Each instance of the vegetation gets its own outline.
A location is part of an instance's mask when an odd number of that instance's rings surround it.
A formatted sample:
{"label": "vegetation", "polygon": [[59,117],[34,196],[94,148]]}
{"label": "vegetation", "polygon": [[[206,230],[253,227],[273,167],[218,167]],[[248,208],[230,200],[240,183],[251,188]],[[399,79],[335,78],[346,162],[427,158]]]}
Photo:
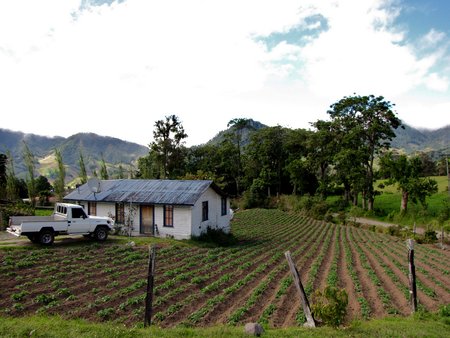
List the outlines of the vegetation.
{"label": "vegetation", "polygon": [[343,324],[347,313],[348,297],[347,292],[343,289],[339,289],[332,286],[328,286],[323,290],[318,290],[314,293],[313,298],[312,312],[316,319],[320,319],[322,323],[336,328]]}
{"label": "vegetation", "polygon": [[[5,337],[23,337],[27,336],[44,337],[65,337],[69,338],[98,337],[112,338],[117,337],[146,337],[151,336],[164,338],[189,337],[249,337],[243,331],[243,327],[219,326],[208,328],[174,328],[170,329],[157,327],[141,328],[128,328],[112,323],[92,323],[82,320],[68,320],[53,316],[49,317],[35,315],[31,317],[15,318],[0,317],[0,336]],[[283,337],[377,337],[381,338],[388,337],[447,337],[448,327],[445,323],[445,316],[439,314],[429,314],[412,318],[391,318],[366,322],[356,322],[344,329],[334,329],[326,327],[317,328],[313,330],[304,328],[274,329],[268,329],[262,337]]]}
{"label": "vegetation", "polygon": [[[0,299],[0,316],[25,316],[37,313],[62,315],[65,319],[83,318],[93,321],[113,321],[131,327],[142,324],[144,307],[148,257],[148,243],[158,243],[154,296],[153,321],[156,326],[164,327],[183,326],[210,326],[217,322],[239,325],[249,322],[260,322],[268,328],[301,325],[301,308],[283,252],[290,250],[309,297],[323,285],[344,287],[348,293],[349,312],[343,324],[348,326],[351,320],[377,318],[390,314],[409,315],[410,310],[404,290],[408,283],[408,270],[406,265],[404,244],[396,238],[358,228],[317,221],[301,215],[274,210],[255,209],[236,213],[233,222],[233,235],[237,241],[235,245],[228,246],[206,245],[193,241],[177,241],[152,238],[135,238],[135,246],[126,245],[127,238],[112,236],[111,241],[101,244],[93,243],[82,238],[77,240],[57,239],[53,248],[44,248],[30,244],[18,246],[4,244],[0,252],[0,288],[11,291],[10,296]],[[419,300],[423,309],[432,311],[449,302],[449,290],[448,253],[425,245],[417,245],[415,249]],[[345,270],[351,275],[351,280],[346,277]]]}

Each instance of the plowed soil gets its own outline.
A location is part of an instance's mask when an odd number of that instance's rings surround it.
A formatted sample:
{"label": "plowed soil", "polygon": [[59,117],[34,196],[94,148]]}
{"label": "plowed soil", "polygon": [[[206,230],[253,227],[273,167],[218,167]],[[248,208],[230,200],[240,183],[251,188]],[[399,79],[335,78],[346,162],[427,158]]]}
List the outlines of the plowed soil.
{"label": "plowed soil", "polygon": [[[219,324],[259,321],[270,327],[283,327],[299,325],[302,311],[296,288],[292,281],[284,253],[290,251],[309,297],[317,289],[323,289],[327,284],[333,260],[336,254],[338,286],[347,290],[349,301],[346,321],[362,318],[360,297],[364,297],[369,305],[371,318],[388,316],[391,312],[397,315],[409,315],[411,311],[408,296],[408,267],[406,246],[397,238],[349,226],[338,226],[275,210],[262,210],[256,209],[237,213],[232,224],[233,233],[240,243],[232,247],[205,248],[191,243],[175,245],[173,241],[158,243],[153,303],[153,322],[162,327],[170,327],[179,325],[208,326]],[[144,318],[148,260],[148,246],[128,246],[113,238],[102,245],[80,238],[58,239],[52,247],[44,248],[20,239],[0,238],[0,315],[21,316],[37,313],[57,314],[67,318],[82,318],[92,321],[115,321],[130,326],[142,323]],[[415,254],[419,305],[433,312],[441,305],[450,303],[450,253],[431,245],[416,245]],[[349,268],[356,272],[361,289],[357,293]],[[344,247],[350,246],[351,267],[347,261]],[[380,281],[377,285],[373,280],[374,276]]]}

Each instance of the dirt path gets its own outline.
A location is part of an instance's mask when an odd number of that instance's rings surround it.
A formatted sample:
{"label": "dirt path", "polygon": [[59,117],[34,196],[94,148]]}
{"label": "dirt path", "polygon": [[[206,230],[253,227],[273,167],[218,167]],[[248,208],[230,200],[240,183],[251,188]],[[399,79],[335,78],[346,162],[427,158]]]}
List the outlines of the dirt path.
{"label": "dirt path", "polygon": [[[398,226],[398,224],[390,223],[371,219],[362,217],[350,217],[350,221],[356,222],[362,224],[380,226],[388,228],[389,227],[394,226]],[[416,228],[416,232],[419,234],[424,234],[425,230],[423,228],[417,227]]]}

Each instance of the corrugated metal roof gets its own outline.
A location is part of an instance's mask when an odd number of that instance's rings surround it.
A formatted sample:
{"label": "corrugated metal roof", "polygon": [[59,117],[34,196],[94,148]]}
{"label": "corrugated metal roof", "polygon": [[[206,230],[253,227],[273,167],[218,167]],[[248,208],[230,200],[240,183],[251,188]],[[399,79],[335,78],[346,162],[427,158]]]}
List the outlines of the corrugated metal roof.
{"label": "corrugated metal roof", "polygon": [[102,180],[100,184],[100,192],[94,193],[89,186],[85,184],[76,189],[65,197],[64,200],[73,201],[121,202],[131,202],[145,204],[163,204],[186,205],[194,205],[204,191],[211,187],[222,196],[223,194],[211,180],[150,180],[128,179],[122,179],[118,180]]}

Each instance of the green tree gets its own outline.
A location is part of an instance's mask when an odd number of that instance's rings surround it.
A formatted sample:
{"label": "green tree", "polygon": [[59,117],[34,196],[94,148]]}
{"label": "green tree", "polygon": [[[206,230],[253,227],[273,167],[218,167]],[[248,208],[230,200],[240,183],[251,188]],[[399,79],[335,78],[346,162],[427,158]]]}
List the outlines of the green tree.
{"label": "green tree", "polygon": [[79,175],[80,180],[81,184],[83,184],[87,183],[88,177],[87,178],[87,173],[84,161],[84,157],[82,152],[80,149],[79,154],[79,158],[78,163],[80,168]]}
{"label": "green tree", "polygon": [[6,170],[6,196],[7,200],[14,201],[18,200],[19,198],[19,184],[18,180],[15,175],[14,165],[14,161],[12,156],[10,152],[8,151],[6,157],[7,155],[8,160]]}
{"label": "green tree", "polygon": [[234,165],[236,189],[236,193],[238,196],[241,192],[242,169],[242,163],[243,143],[242,145],[243,134],[245,130],[249,131],[254,130],[252,123],[253,121],[252,119],[244,118],[234,118],[228,122],[227,127],[230,128],[230,132],[227,135],[230,142],[235,145],[237,154],[236,161]]}
{"label": "green tree", "polygon": [[375,157],[383,150],[390,148],[390,142],[395,136],[394,130],[401,126],[401,122],[392,109],[394,105],[380,96],[368,95],[370,96],[354,96],[346,97],[331,105],[327,113],[331,116],[334,131],[340,135],[346,135],[346,142],[359,152],[365,173],[363,188],[363,206],[369,210],[373,210],[375,192],[373,185],[375,179],[374,172],[374,163]]}
{"label": "green tree", "polygon": [[58,199],[60,202],[63,199],[65,190],[65,167],[63,162],[62,155],[59,149],[55,149],[55,156],[57,163],[58,167],[57,170],[57,175],[54,184],[55,192]]}
{"label": "green tree", "polygon": [[103,180],[108,180],[109,178],[109,177],[105,160],[102,153],[102,155],[100,169],[100,178]]}
{"label": "green tree", "polygon": [[8,158],[7,155],[0,153],[0,199],[6,199],[6,193],[7,173],[6,168],[7,166],[7,162]]}
{"label": "green tree", "polygon": [[159,178],[160,171],[160,167],[159,164],[156,159],[156,153],[151,151],[150,151],[148,155],[139,158],[137,167],[138,167],[137,177],[141,179],[150,179]]}
{"label": "green tree", "polygon": [[124,179],[124,170],[122,164],[119,164],[118,171],[118,179]]}
{"label": "green tree", "polygon": [[335,142],[336,137],[332,122],[320,120],[319,120],[311,125],[317,130],[311,136],[308,143],[307,158],[310,167],[316,171],[319,184],[318,191],[324,200],[330,191],[331,179],[329,174],[331,165],[332,165],[334,156],[337,150],[337,146]]}
{"label": "green tree", "polygon": [[35,205],[36,190],[35,183],[35,164],[36,162],[34,154],[32,153],[27,144],[24,140],[23,142],[23,149],[22,153],[23,157],[27,170],[27,180],[26,180],[28,192],[28,196],[33,207]]}
{"label": "green tree", "polygon": [[39,200],[41,204],[45,204],[49,202],[49,197],[51,196],[51,192],[53,189],[52,185],[49,183],[48,179],[44,176],[40,175],[36,180],[36,190],[39,197]]}
{"label": "green tree", "polygon": [[286,160],[286,155],[284,146],[286,137],[286,129],[279,126],[274,127],[266,127],[252,133],[247,152],[248,158],[246,171],[251,171],[250,177],[253,181],[257,178],[258,190],[261,186],[265,187],[267,197],[271,197],[272,191],[278,194],[282,193],[282,184],[284,180],[288,181],[289,178],[285,175],[284,169]]}
{"label": "green tree", "polygon": [[184,139],[188,136],[185,132],[181,122],[178,117],[174,115],[166,116],[164,120],[159,120],[155,122],[155,129],[153,132],[154,141],[149,146],[151,150],[155,153],[156,160],[161,164],[162,178],[174,178],[183,171],[181,169],[185,154],[184,143]]}
{"label": "green tree", "polygon": [[427,177],[419,177],[423,169],[421,159],[418,157],[409,158],[403,154],[394,158],[393,153],[389,152],[380,158],[380,169],[383,174],[389,178],[386,184],[396,184],[402,195],[400,210],[406,213],[409,200],[411,200],[415,203],[419,202],[426,208],[426,198],[432,194],[437,192],[437,182],[434,180]]}

